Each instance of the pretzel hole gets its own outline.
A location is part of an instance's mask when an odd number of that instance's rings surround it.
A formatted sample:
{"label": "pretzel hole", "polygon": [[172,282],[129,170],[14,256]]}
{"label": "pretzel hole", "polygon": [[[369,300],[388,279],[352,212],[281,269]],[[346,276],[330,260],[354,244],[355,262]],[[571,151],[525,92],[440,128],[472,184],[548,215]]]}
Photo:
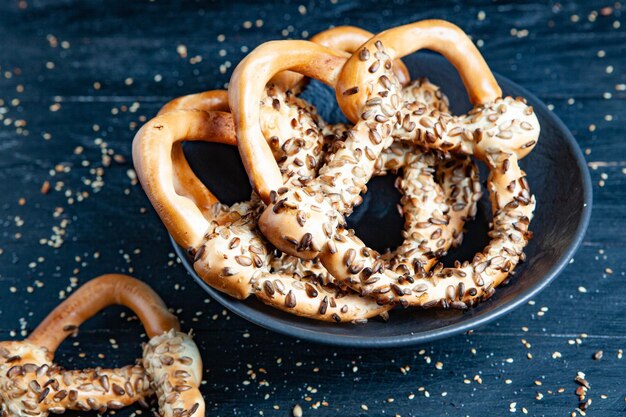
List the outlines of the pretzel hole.
{"label": "pretzel hole", "polygon": [[111,368],[134,364],[136,359],[142,357],[142,343],[148,341],[144,328],[136,315],[129,309],[119,306],[110,306],[80,326],[77,332],[68,331],[68,336],[59,347],[55,354],[54,362],[67,369],[82,369],[98,367]]}
{"label": "pretzel hole", "polygon": [[394,186],[396,175],[387,175],[380,177],[374,177],[367,183],[368,191],[361,195],[363,202],[355,208],[352,214],[346,219],[350,228],[354,229],[357,235],[367,246],[376,250],[381,253],[393,250],[402,243],[402,230],[405,222],[398,210],[401,194]]}
{"label": "pretzel hole", "polygon": [[303,99],[316,106],[318,112],[324,121],[330,124],[341,123],[347,123],[348,119],[344,115],[339,107],[336,103],[336,96],[334,90],[317,80],[310,80],[305,88],[299,96]]}
{"label": "pretzel hole", "polygon": [[184,142],[183,151],[191,169],[207,188],[224,204],[231,205],[238,202],[249,200],[252,190],[236,146],[204,142]]}

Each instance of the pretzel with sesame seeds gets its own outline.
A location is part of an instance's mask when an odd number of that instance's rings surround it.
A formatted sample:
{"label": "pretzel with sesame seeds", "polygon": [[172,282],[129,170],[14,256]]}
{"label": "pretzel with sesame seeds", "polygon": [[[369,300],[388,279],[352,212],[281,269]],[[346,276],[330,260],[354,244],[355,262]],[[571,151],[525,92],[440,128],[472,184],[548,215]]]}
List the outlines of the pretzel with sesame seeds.
{"label": "pretzel with sesame seeds", "polygon": [[[167,309],[164,303],[150,287],[140,281],[125,275],[111,274],[95,278],[82,286],[55,309],[44,320],[24,341],[0,342],[0,416],[45,416],[51,413],[57,414],[72,410],[104,412],[108,409],[113,410],[138,402],[146,405],[145,399],[156,392],[159,398],[161,414],[168,417],[182,415],[172,409],[192,410],[200,415],[204,415],[204,402],[198,390],[201,374],[201,361],[198,350],[190,337],[180,332],[178,320]],[[146,346],[141,364],[115,369],[64,370],[53,362],[54,352],[66,337],[76,332],[79,326],[104,308],[114,304],[124,305],[137,314],[150,338]],[[176,400],[165,405],[166,394],[176,387],[184,387],[185,391]],[[153,364],[158,360],[161,368]]]}
{"label": "pretzel with sesame seeds", "polygon": [[[334,277],[360,293],[374,297],[380,304],[395,303],[428,307],[437,306],[464,309],[491,296],[496,288],[524,257],[523,249],[531,235],[528,228],[534,205],[525,177],[517,162],[535,145],[539,135],[539,124],[531,108],[522,99],[502,98],[500,89],[480,54],[467,37],[458,27],[444,21],[424,21],[386,31],[368,41],[345,63],[332,51],[304,42],[287,41],[266,43],[257,48],[239,64],[230,82],[229,100],[236,124],[240,153],[253,186],[268,206],[260,217],[259,226],[264,235],[277,247],[288,254],[306,259],[317,257]],[[397,134],[428,148],[477,156],[491,168],[488,183],[494,218],[490,244],[470,262],[456,263],[454,268],[445,268],[439,264],[433,270],[404,275],[391,270],[377,253],[368,248],[344,227],[343,215],[349,214],[374,170],[375,162],[384,148],[389,146],[395,130]],[[340,107],[355,124],[344,144],[306,187],[283,187],[258,126],[258,113],[253,106],[265,82],[277,71],[294,70],[318,79],[335,88]],[[404,102],[400,85],[391,70],[392,61],[423,47],[441,52],[458,68],[475,108],[469,114],[458,118]]]}

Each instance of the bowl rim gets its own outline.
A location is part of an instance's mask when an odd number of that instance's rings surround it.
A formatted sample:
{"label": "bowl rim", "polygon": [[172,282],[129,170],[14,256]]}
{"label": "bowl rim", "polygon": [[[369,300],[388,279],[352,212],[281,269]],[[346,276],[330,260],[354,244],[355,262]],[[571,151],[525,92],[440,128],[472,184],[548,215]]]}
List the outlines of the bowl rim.
{"label": "bowl rim", "polygon": [[553,112],[536,96],[521,86],[507,78],[495,73],[499,83],[507,84],[519,90],[543,114],[547,114],[558,130],[562,132],[571,148],[576,164],[582,175],[583,206],[579,223],[573,238],[565,251],[539,282],[517,295],[511,302],[495,308],[483,315],[470,318],[464,321],[426,331],[401,335],[376,337],[367,336],[348,337],[325,333],[303,328],[291,323],[280,322],[267,315],[250,315],[236,304],[243,302],[215,289],[203,281],[194,270],[186,250],[178,245],[170,234],[170,239],[177,255],[190,275],[208,294],[226,308],[248,321],[269,330],[288,336],[311,342],[341,347],[374,348],[403,347],[429,342],[476,329],[504,316],[528,301],[548,286],[568,264],[582,243],[589,223],[592,207],[593,194],[590,174],[583,154],[574,136],[560,118]]}

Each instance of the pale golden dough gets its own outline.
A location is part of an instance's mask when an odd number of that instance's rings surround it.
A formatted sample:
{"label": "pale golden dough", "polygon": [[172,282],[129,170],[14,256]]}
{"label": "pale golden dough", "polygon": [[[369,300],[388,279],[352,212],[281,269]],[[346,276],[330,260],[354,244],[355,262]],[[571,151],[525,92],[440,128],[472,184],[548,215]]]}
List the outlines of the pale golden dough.
{"label": "pale golden dough", "polygon": [[[328,29],[317,34],[309,39],[312,42],[331,49],[352,53],[360,46],[372,37],[374,34],[363,29],[353,26],[339,26]],[[275,76],[271,81],[284,91],[291,90],[297,93],[302,87],[304,83],[305,77],[297,72],[285,71]],[[403,85],[407,85],[411,80],[408,70],[403,62],[399,59],[394,62],[394,72],[399,81]]]}
{"label": "pale golden dough", "polygon": [[25,340],[54,352],[67,336],[73,334],[79,326],[108,306],[115,305],[121,305],[130,309],[137,314],[149,337],[154,337],[172,329],[180,330],[180,326],[176,317],[168,311],[166,306],[160,298],[147,284],[127,276],[119,274],[107,274],[94,279],[81,286],[68,298],[51,312]]}
{"label": "pale golden dough", "polygon": [[[215,143],[232,143],[233,131],[232,118],[228,113],[222,112],[206,113],[200,110],[178,110],[162,114],[144,124],[135,136],[132,147],[133,162],[144,190],[151,190],[147,194],[154,208],[177,243],[186,248],[196,247],[202,241],[207,225],[206,217],[211,206],[217,202],[217,198],[202,186],[185,162],[186,171],[175,176],[172,166],[172,154],[179,159],[184,158],[180,144],[174,147],[175,142],[189,141],[210,136]],[[180,190],[195,193],[191,197]]]}
{"label": "pale golden dough", "polygon": [[351,121],[355,122],[359,120],[359,110],[364,108],[369,92],[364,89],[350,95],[342,94],[355,86],[365,86],[371,79],[370,66],[364,68],[362,56],[366,51],[375,55],[380,49],[379,45],[383,45],[384,55],[389,59],[396,59],[401,58],[421,49],[427,49],[440,53],[454,65],[462,79],[472,104],[476,105],[489,103],[500,97],[502,92],[483,57],[473,43],[459,27],[449,22],[441,20],[425,20],[389,29],[371,38],[359,48],[342,70],[336,84],[337,98],[343,112]]}

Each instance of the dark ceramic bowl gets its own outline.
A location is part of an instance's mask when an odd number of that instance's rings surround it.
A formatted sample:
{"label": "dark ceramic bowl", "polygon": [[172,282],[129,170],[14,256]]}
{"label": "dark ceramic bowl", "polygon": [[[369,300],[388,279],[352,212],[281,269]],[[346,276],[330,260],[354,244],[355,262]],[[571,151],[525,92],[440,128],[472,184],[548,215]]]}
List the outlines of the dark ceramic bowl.
{"label": "dark ceramic bowl", "polygon": [[[590,177],[582,154],[569,130],[541,101],[521,87],[503,77],[497,76],[505,95],[525,97],[534,108],[541,124],[541,137],[534,151],[520,162],[526,171],[531,188],[536,197],[537,206],[531,226],[534,236],[526,249],[527,261],[519,265],[510,283],[498,289],[492,299],[465,312],[440,310],[396,309],[391,312],[389,322],[373,319],[362,325],[324,323],[291,315],[267,306],[252,297],[244,301],[234,299],[206,285],[195,272],[184,250],[174,244],[177,253],[192,276],[211,296],[231,311],[254,323],[277,332],[306,340],[328,344],[359,347],[387,347],[409,345],[441,338],[474,329],[504,315],[526,302],[549,284],[568,263],[582,240],[590,217],[592,197]],[[380,251],[395,247],[401,242],[400,233],[403,223],[395,208],[400,196],[393,186],[393,176],[371,179],[363,202],[347,220],[368,245]],[[220,199],[227,204],[248,199],[251,190],[236,148],[195,142],[186,144],[185,151],[195,172]],[[463,85],[454,68],[437,54],[420,53],[405,59],[406,64],[414,77],[425,76],[440,86],[449,97],[453,113],[466,112],[470,107]],[[467,225],[468,230],[461,248],[451,251],[443,262],[449,264],[455,259],[468,260],[485,246],[489,221],[491,217],[487,192],[479,204],[478,218]],[[317,106],[325,120],[338,121],[342,118],[331,90],[314,81],[303,95]],[[485,176],[485,169],[481,166],[481,174]]]}

